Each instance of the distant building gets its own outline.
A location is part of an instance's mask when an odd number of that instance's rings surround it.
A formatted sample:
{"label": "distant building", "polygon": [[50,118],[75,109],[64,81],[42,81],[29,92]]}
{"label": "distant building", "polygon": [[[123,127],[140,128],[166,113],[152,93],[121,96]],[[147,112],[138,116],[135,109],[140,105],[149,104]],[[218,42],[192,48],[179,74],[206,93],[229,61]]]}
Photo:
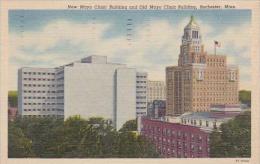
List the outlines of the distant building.
{"label": "distant building", "polygon": [[147,102],[153,102],[155,100],[166,100],[166,86],[164,81],[150,81],[149,79],[147,87]]}
{"label": "distant building", "polygon": [[173,123],[160,120],[155,120],[143,117],[142,120],[141,134],[152,142],[155,146],[157,151],[162,157],[175,158],[209,158],[209,133],[204,131],[197,127],[179,124],[180,123]]}
{"label": "distant building", "polygon": [[184,29],[184,34],[182,38],[182,43],[180,47],[180,51],[178,63],[178,66],[170,66],[166,68],[167,102],[167,115],[180,115],[186,112],[196,112],[209,111],[211,105],[230,105],[239,103],[238,97],[239,75],[239,71],[237,66],[231,66],[227,65],[226,56],[222,55],[210,55],[204,50],[204,46],[202,44],[202,37],[199,25],[197,24],[192,16],[190,21]]}
{"label": "distant building", "polygon": [[146,116],[147,114],[147,79],[148,74],[145,72],[137,72],[136,75],[136,112],[137,116]]}
{"label": "distant building", "polygon": [[[133,68],[128,68],[125,64],[108,63],[106,56],[90,56],[77,61],[73,62],[66,65],[54,68],[33,68],[25,67],[18,70],[18,113],[24,117],[64,117],[64,119],[74,115],[79,115],[84,118],[94,117],[98,116],[103,117],[112,121],[117,130],[127,121],[136,118],[136,112],[146,112],[146,88],[136,88],[140,86],[146,87],[147,73],[139,73]],[[138,104],[140,108],[136,109],[138,102],[142,102],[142,104]]]}
{"label": "distant building", "polygon": [[176,117],[168,116],[167,115],[165,119],[167,122],[178,123],[185,125],[188,125],[198,127],[204,130],[205,131],[211,132],[214,130],[219,130],[221,124],[227,122],[243,112],[245,112],[241,110],[239,105],[218,105],[216,106],[212,106],[210,111],[208,112],[188,112]]}
{"label": "distant building", "polygon": [[155,100],[152,102],[148,103],[148,112],[147,116],[151,118],[157,118],[164,117],[166,113],[166,101],[164,100]]}

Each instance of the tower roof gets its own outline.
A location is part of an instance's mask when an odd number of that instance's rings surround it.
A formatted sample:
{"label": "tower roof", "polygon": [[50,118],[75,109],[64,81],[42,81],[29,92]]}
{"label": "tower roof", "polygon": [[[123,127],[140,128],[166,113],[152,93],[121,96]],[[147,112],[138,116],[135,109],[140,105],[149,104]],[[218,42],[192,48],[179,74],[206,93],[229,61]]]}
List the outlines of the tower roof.
{"label": "tower roof", "polygon": [[196,22],[194,16],[192,15],[190,19],[190,21],[186,26],[185,28],[200,27],[199,26]]}

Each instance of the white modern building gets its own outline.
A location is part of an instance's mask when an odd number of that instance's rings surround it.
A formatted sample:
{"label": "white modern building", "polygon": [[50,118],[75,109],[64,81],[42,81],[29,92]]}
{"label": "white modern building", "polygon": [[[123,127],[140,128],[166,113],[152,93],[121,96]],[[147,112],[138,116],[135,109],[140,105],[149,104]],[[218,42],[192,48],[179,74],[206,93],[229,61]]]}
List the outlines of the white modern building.
{"label": "white modern building", "polygon": [[56,108],[57,104],[56,97],[57,99],[56,92],[56,82],[55,69],[51,68],[30,68],[26,67],[18,70],[18,113],[24,116],[38,116],[42,117],[51,116],[63,117],[63,111]]}
{"label": "white modern building", "polygon": [[146,72],[137,72],[136,77],[136,111],[137,117],[140,116],[146,116],[147,114],[147,76],[148,76]]}
{"label": "white modern building", "polygon": [[115,128],[119,130],[126,121],[136,118],[136,112],[139,112],[139,108],[136,108],[140,99],[138,86],[140,85],[139,81],[145,81],[145,78],[141,78],[135,68],[128,68],[125,64],[107,63],[107,56],[89,56],[78,61],[62,66],[55,68],[31,68],[25,67],[18,70],[18,110],[20,115],[31,117],[47,117],[51,116],[56,117],[63,117],[65,119],[71,116],[78,115],[84,118],[95,117],[103,117],[111,120]]}
{"label": "white modern building", "polygon": [[147,87],[147,101],[148,103],[152,103],[155,100],[166,100],[166,86],[164,81],[150,81],[149,79]]}

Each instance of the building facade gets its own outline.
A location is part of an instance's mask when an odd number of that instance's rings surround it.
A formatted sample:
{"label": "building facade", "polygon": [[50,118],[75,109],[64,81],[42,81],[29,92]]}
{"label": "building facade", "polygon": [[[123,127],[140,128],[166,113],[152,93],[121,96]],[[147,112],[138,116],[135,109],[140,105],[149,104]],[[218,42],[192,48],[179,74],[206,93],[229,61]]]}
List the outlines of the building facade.
{"label": "building facade", "polygon": [[18,70],[18,114],[25,116],[34,116],[45,117],[49,116],[58,117],[63,117],[63,110],[60,110],[57,108],[56,83],[55,69],[51,68],[31,68],[25,67]]}
{"label": "building facade", "polygon": [[166,100],[166,86],[164,81],[150,81],[149,79],[148,83],[147,88],[148,86],[147,91],[147,102],[153,102],[155,100]]}
{"label": "building facade", "polygon": [[205,131],[211,132],[214,130],[220,130],[220,128],[221,124],[227,122],[232,119],[247,110],[241,110],[240,106],[230,105],[219,105],[215,106],[212,106],[210,111],[208,112],[188,112],[183,114],[179,116],[167,116],[163,119],[168,122],[177,123],[185,125],[188,125],[201,128]]}
{"label": "building facade", "polygon": [[162,157],[175,158],[205,158],[209,157],[209,133],[206,132],[197,127],[179,124],[180,123],[174,123],[158,120],[149,119],[143,117],[142,120],[141,134],[152,142],[155,146],[157,151]]}
{"label": "building facade", "polygon": [[153,102],[149,102],[148,105],[148,111],[147,116],[150,118],[157,118],[164,117],[166,114],[166,101],[164,100],[154,100]]}
{"label": "building facade", "polygon": [[[95,117],[103,117],[111,120],[114,126],[118,130],[126,121],[137,118],[136,117],[137,96],[137,85],[138,74],[135,69],[129,68],[123,64],[108,63],[106,56],[90,56],[63,66],[55,68],[21,68],[18,72],[18,109],[20,115],[31,117],[64,117],[64,119],[74,115],[79,115],[84,118]],[[138,79],[138,81],[146,81]]]}
{"label": "building facade", "polygon": [[225,55],[215,55],[217,54],[210,55],[205,51],[202,42],[202,37],[199,26],[192,16],[190,21],[184,29],[178,62],[178,66],[170,66],[166,68],[166,83],[167,89],[166,93],[167,101],[167,115],[180,115],[186,112],[190,112],[209,111],[211,105],[225,105],[238,104],[239,71],[237,66],[233,66],[227,65],[227,60]]}
{"label": "building facade", "polygon": [[136,75],[136,113],[137,117],[142,116],[146,116],[147,114],[147,84],[148,74],[145,72],[137,72]]}

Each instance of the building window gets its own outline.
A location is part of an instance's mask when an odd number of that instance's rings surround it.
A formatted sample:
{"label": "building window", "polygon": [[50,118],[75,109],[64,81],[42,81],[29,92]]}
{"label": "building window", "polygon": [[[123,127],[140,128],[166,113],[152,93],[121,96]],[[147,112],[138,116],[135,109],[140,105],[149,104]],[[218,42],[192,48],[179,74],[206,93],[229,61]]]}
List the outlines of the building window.
{"label": "building window", "polygon": [[192,38],[193,38],[197,39],[198,37],[198,31],[192,31]]}
{"label": "building window", "polygon": [[236,81],[236,76],[234,71],[231,71],[230,74],[230,81]]}
{"label": "building window", "polygon": [[198,76],[197,80],[203,80],[204,78],[204,71],[203,70],[199,70],[198,72]]}

